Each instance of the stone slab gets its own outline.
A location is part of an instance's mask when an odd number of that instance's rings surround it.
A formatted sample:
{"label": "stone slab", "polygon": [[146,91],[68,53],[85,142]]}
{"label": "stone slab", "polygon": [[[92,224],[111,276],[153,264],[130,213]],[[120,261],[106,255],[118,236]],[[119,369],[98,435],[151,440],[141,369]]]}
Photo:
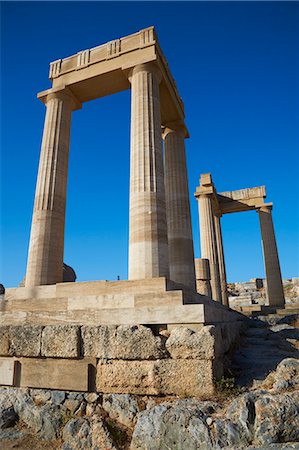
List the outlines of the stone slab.
{"label": "stone slab", "polygon": [[96,363],[95,359],[70,360],[60,359],[42,359],[20,358],[21,369],[20,386],[23,387],[39,388],[63,390],[84,391],[88,391],[89,385],[89,365],[95,366]]}
{"label": "stone slab", "polygon": [[15,362],[13,358],[0,358],[0,385],[14,386],[14,372]]}

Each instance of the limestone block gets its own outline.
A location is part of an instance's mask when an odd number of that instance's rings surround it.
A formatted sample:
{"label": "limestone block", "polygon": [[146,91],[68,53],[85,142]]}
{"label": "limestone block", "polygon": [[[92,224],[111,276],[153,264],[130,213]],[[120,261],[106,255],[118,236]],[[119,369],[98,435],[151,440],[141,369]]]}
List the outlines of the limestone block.
{"label": "limestone block", "polygon": [[4,356],[8,356],[9,354],[9,327],[7,326],[0,326],[0,355]]}
{"label": "limestone block", "polygon": [[14,372],[15,362],[13,358],[0,358],[0,385],[2,385],[13,386],[14,382]]}
{"label": "limestone block", "polygon": [[172,358],[179,359],[208,359],[206,360],[214,359],[222,353],[221,343],[220,342],[221,336],[219,327],[211,326],[206,326],[196,332],[188,328],[179,327],[172,330],[170,336],[166,342],[166,347]]}
{"label": "limestone block", "polygon": [[237,322],[233,323],[203,326],[200,330],[196,331],[189,328],[180,327],[172,329],[170,336],[166,342],[166,348],[173,359],[214,359],[230,350],[237,342],[242,324]]}
{"label": "limestone block", "polygon": [[88,367],[92,360],[77,360],[51,359],[24,358],[20,359],[21,367],[21,378],[20,387],[31,387],[47,389],[52,389],[76,391],[88,391]]}
{"label": "limestone block", "polygon": [[126,359],[130,360],[147,359],[155,359],[165,356],[165,351],[163,347],[161,337],[155,337],[150,329],[141,325],[135,326],[123,325],[121,326],[83,326],[81,330],[82,334],[84,356],[90,356],[105,359]]}
{"label": "limestone block", "polygon": [[44,328],[42,335],[42,356],[52,357],[71,358],[78,358],[80,355],[80,334],[78,326],[64,325],[59,325],[55,326],[49,325]]}
{"label": "limestone block", "polygon": [[97,391],[105,393],[127,393],[143,395],[173,395],[196,396],[203,396],[212,394],[214,389],[213,384],[213,380],[214,376],[218,377],[222,375],[222,370],[213,361],[207,360],[178,360],[164,359],[166,360],[146,361],[99,361],[97,368]]}
{"label": "limestone block", "polygon": [[10,347],[9,351],[10,355],[15,356],[24,356],[35,357],[40,355],[41,345],[41,340],[42,326],[36,325],[26,325],[22,326],[14,326],[10,327]]}

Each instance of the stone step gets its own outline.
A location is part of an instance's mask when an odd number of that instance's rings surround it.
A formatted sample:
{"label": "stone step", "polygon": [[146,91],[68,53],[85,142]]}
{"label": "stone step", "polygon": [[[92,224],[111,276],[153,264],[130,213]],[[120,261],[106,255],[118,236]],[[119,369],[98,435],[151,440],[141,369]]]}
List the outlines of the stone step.
{"label": "stone step", "polygon": [[9,288],[5,290],[4,301],[31,299],[40,299],[78,297],[93,295],[109,295],[116,294],[141,293],[164,292],[171,290],[177,290],[181,289],[181,286],[170,280],[163,277],[140,280],[104,281],[106,280],[83,282],[61,283],[54,285],[50,285],[30,287]]}
{"label": "stone step", "polygon": [[122,308],[99,308],[77,309],[61,311],[5,311],[0,313],[0,325],[12,325],[35,324],[44,325],[57,324],[100,325],[120,325],[143,324],[193,324],[203,323],[205,324],[223,322],[233,322],[237,320],[242,320],[243,316],[229,310],[221,305],[216,304],[216,302],[210,301],[210,303],[194,304],[186,304],[188,305],[177,304],[163,305],[163,302],[150,306]]}

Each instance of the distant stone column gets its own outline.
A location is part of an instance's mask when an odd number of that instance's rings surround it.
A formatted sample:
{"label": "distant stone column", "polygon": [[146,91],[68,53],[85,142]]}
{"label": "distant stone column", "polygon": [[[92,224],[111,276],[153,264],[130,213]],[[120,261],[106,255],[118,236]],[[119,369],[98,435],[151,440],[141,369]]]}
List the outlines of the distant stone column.
{"label": "distant stone column", "polygon": [[157,67],[153,64],[143,64],[137,66],[133,69],[129,79],[131,83],[131,140],[130,181],[130,214],[129,237],[129,279],[140,279],[156,277],[169,276],[169,268],[165,197],[164,174],[162,150],[161,122],[160,111],[159,86],[161,76]]}
{"label": "distant stone column", "polygon": [[25,286],[32,286],[52,284],[62,282],[63,276],[64,233],[68,160],[71,119],[72,111],[81,107],[69,89],[49,93],[43,97],[46,107],[46,112],[37,181],[29,247]]}
{"label": "distant stone column", "polygon": [[216,237],[215,230],[213,208],[211,195],[201,194],[198,198],[200,228],[200,234],[201,254],[202,258],[209,260],[210,265],[211,279],[212,299],[221,303],[222,301],[220,283],[218,258]]}
{"label": "distant stone column", "polygon": [[272,205],[265,205],[258,210],[261,231],[264,262],[267,284],[267,289],[268,301],[270,306],[284,306],[285,302],[282,280],[279,260],[277,247],[272,217]]}
{"label": "distant stone column", "polygon": [[217,248],[219,268],[219,275],[220,279],[221,291],[222,304],[229,306],[228,304],[227,285],[226,272],[224,254],[223,241],[222,237],[221,222],[221,215],[217,213],[214,216],[215,232],[216,236]]}
{"label": "distant stone column", "polygon": [[168,238],[170,280],[181,283],[195,290],[195,278],[194,255],[190,208],[188,182],[185,149],[185,128],[174,125],[165,129],[163,134],[164,144],[165,190],[166,196],[166,207]]}
{"label": "distant stone column", "polygon": [[209,261],[208,259],[198,258],[195,259],[196,280],[196,284],[197,292],[202,295],[204,295],[210,298],[212,297],[211,286],[210,280],[211,280]]}

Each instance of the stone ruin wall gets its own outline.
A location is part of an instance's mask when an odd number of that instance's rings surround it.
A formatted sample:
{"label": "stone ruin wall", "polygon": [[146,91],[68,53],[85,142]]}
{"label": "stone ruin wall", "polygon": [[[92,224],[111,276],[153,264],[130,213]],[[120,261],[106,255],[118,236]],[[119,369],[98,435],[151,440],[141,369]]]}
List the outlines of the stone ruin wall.
{"label": "stone ruin wall", "polygon": [[215,381],[224,375],[224,357],[238,342],[241,328],[245,323],[237,322],[224,324],[203,326],[196,331],[185,327],[179,327],[168,330],[163,330],[156,336],[148,326],[90,326],[50,325],[0,326],[0,384],[12,386],[91,392],[148,395],[178,395],[199,397],[213,394]]}

